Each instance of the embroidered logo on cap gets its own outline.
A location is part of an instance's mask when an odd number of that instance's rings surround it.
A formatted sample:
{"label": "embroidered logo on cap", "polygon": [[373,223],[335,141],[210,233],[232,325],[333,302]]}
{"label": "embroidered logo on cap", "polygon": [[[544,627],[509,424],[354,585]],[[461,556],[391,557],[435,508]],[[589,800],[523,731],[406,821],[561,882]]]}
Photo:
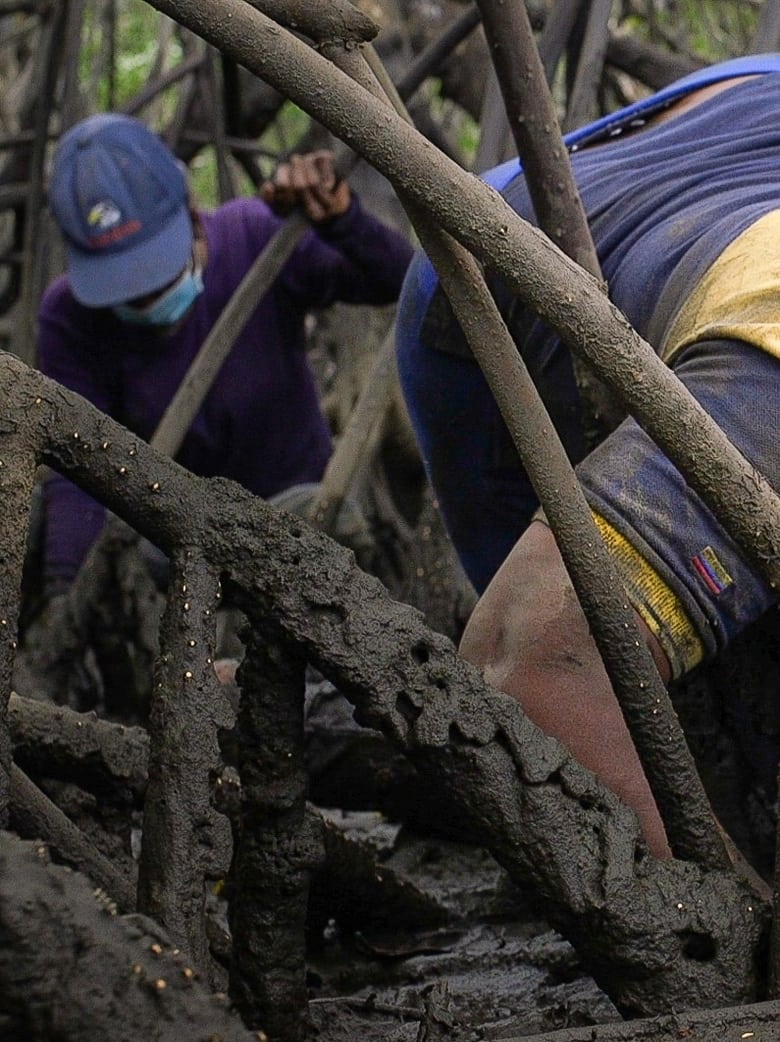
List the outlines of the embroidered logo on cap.
{"label": "embroidered logo on cap", "polygon": [[726,588],[733,584],[733,580],[720,561],[711,546],[707,546],[691,559],[696,573],[710,592],[717,596],[723,592]]}
{"label": "embroidered logo on cap", "polygon": [[110,200],[104,200],[94,205],[90,210],[87,216],[87,224],[92,228],[106,229],[114,226],[119,223],[121,217],[121,213],[118,207]]}
{"label": "embroidered logo on cap", "polygon": [[93,249],[99,249],[117,242],[138,231],[142,228],[142,223],[137,219],[132,219],[120,225],[122,214],[118,207],[110,200],[103,200],[92,207],[87,216],[87,223],[90,228],[95,228],[97,233],[89,236],[89,246]]}

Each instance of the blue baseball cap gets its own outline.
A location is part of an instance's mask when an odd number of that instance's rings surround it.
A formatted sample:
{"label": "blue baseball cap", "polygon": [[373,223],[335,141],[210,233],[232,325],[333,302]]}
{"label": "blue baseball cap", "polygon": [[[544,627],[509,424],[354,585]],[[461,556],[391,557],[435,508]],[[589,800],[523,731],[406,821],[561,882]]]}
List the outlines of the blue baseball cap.
{"label": "blue baseball cap", "polygon": [[77,300],[90,308],[110,307],[153,293],[174,280],[183,270],[192,251],[193,231],[189,210],[186,177],[176,158],[158,136],[137,119],[117,114],[97,114],[77,123],[62,136],[55,155],[49,189],[49,204],[64,236],[71,289]]}

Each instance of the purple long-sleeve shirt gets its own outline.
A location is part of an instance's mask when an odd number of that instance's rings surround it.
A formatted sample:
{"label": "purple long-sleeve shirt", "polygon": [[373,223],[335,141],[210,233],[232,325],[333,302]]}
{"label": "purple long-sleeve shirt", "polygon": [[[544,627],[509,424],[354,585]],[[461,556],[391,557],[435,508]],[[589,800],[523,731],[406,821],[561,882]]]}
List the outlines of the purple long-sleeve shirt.
{"label": "purple long-sleeve shirt", "polygon": [[[319,404],[315,381],[305,353],[304,320],[307,312],[337,301],[381,305],[396,300],[412,253],[406,239],[362,210],[354,196],[348,212],[307,233],[238,337],[175,458],[196,475],[229,477],[264,499],[297,483],[319,480],[331,451],[331,435]],[[263,201],[246,197],[200,215],[208,249],[203,291],[180,328],[172,336],[120,322],[110,310],[87,309],[74,299],[65,275],[53,282],[44,294],[39,315],[39,369],[80,395],[148,441],[195,355],[246,272],[281,223]],[[104,522],[105,511],[91,497],[57,474],[45,481],[46,526],[44,546],[44,581],[49,585],[72,580]]]}

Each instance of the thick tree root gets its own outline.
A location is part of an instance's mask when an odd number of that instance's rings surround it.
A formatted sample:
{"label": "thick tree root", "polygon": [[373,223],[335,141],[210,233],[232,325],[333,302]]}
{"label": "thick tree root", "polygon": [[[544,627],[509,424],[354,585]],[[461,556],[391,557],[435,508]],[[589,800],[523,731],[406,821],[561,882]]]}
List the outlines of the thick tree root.
{"label": "thick tree root", "polygon": [[41,1042],[201,1042],[218,1039],[222,1042],[256,1042],[257,1034],[247,1031],[229,1011],[226,997],[210,994],[188,962],[157,931],[153,923],[138,916],[117,918],[114,907],[101,890],[94,890],[84,877],[49,862],[44,848],[0,832],[0,1010],[0,1041],[11,1042],[29,1038]]}
{"label": "thick tree root", "polygon": [[637,1015],[755,1001],[765,986],[760,962],[767,931],[767,906],[729,869],[707,871],[688,861],[657,862],[648,856],[635,816],[555,742],[530,722],[512,700],[490,689],[478,671],[459,659],[451,642],[427,629],[418,613],[391,600],[383,586],[357,569],[353,556],[301,522],[271,508],[227,480],[197,480],[74,396],[4,354],[0,359],[0,376],[7,390],[2,421],[40,445],[39,456],[79,483],[168,553],[181,546],[199,546],[209,564],[218,570],[230,601],[244,611],[256,631],[290,643],[355,703],[359,723],[381,730],[421,770],[424,784],[435,786],[452,804],[452,816],[470,825],[514,879],[537,890],[550,920],[576,947],[589,971],[623,1012]]}

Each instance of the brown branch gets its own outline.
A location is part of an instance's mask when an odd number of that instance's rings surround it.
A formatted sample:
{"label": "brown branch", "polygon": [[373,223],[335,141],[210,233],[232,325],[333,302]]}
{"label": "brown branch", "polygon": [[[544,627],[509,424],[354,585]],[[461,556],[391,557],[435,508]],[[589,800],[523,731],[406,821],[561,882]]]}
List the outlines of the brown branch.
{"label": "brown branch", "polygon": [[549,13],[538,41],[538,48],[548,85],[552,84],[558,64],[563,53],[570,35],[576,23],[579,11],[584,0],[556,0]]}
{"label": "brown branch", "polygon": [[198,79],[202,104],[210,114],[211,142],[216,161],[219,202],[224,203],[236,195],[228,159],[228,150],[225,139],[226,133],[225,118],[226,114],[223,84],[217,67],[217,53],[211,48],[207,53],[207,59]]}
{"label": "brown branch", "polygon": [[419,87],[429,76],[434,75],[441,64],[455,49],[480,23],[481,15],[476,5],[471,4],[452,21],[443,32],[422,51],[418,55],[399,80],[397,90],[402,98],[409,100]]}
{"label": "brown branch", "polygon": [[11,694],[8,710],[10,733],[16,762],[29,774],[66,778],[87,789],[139,803],[146,789],[149,748],[148,732],[140,727],[129,727],[99,719],[94,713],[82,714],[48,702]]}
{"label": "brown branch", "polygon": [[217,576],[193,548],[174,554],[168,601],[161,628],[161,642],[168,652],[160,657],[149,722],[150,744],[149,772],[143,820],[144,837],[139,868],[138,909],[162,923],[177,943],[186,949],[199,968],[207,970],[209,957],[204,918],[205,879],[223,877],[229,867],[231,843],[228,820],[212,808],[211,779],[219,766],[218,728],[232,725],[231,715],[213,669],[214,617]]}
{"label": "brown branch", "polygon": [[332,42],[352,46],[370,41],[377,36],[380,26],[369,15],[347,0],[331,0],[326,4],[312,4],[307,0],[252,0],[252,5],[275,22],[288,29],[301,32],[320,43]]}
{"label": "brown branch", "polygon": [[[115,580],[114,563],[118,555],[135,546],[138,540],[137,534],[116,518],[110,518],[99,538],[90,549],[84,564],[66,593],[59,598],[34,622],[25,635],[25,654],[15,680],[22,694],[40,693],[65,702],[72,696],[76,702],[83,693],[74,672],[81,660],[91,634],[101,621],[100,608]],[[49,617],[56,612],[56,619]]]}
{"label": "brown branch", "polygon": [[624,72],[634,77],[653,90],[659,90],[674,81],[703,67],[704,63],[679,54],[671,54],[662,48],[647,41],[639,40],[625,33],[618,33],[611,35],[606,54],[607,62]]}
{"label": "brown branch", "polygon": [[751,48],[751,53],[758,53],[775,51],[780,45],[780,0],[764,0],[760,13],[758,24]]}
{"label": "brown branch", "polygon": [[59,4],[50,10],[44,22],[41,42],[43,74],[35,119],[35,137],[30,158],[30,176],[25,209],[22,272],[17,329],[15,336],[16,352],[28,362],[33,362],[36,353],[35,330],[35,318],[41,290],[41,272],[39,262],[39,244],[41,244],[44,213],[44,167],[48,137],[49,120],[54,106],[55,86],[63,53],[64,30],[68,20],[68,6]]}
{"label": "brown branch", "polygon": [[547,85],[537,47],[523,3],[519,0],[507,3],[494,0],[479,0],[483,23],[504,99],[511,128],[522,164],[539,225],[553,242],[592,275],[600,278],[600,270],[593,243],[559,129],[555,105]]}
{"label": "brown branch", "polygon": [[576,71],[568,102],[565,123],[566,129],[575,129],[595,116],[598,89],[602,79],[604,61],[609,39],[608,25],[613,5],[612,0],[594,0],[588,5],[587,20],[583,40],[579,51]]}
{"label": "brown branch", "polygon": [[0,423],[0,428],[3,432],[0,472],[0,531],[2,535],[2,571],[5,581],[0,581],[0,828],[7,826],[10,801],[10,772],[12,764],[11,744],[8,720],[8,701],[10,696],[17,645],[19,602],[27,535],[27,522],[31,509],[36,467],[36,461],[30,446],[15,437],[13,426],[9,429]]}
{"label": "brown branch", "polygon": [[333,532],[338,515],[358,467],[363,466],[372,458],[379,442],[383,424],[392,401],[392,391],[397,379],[395,364],[395,330],[393,325],[388,333],[365,383],[347,424],[325,469],[317,495],[309,509],[308,520],[328,533]]}
{"label": "brown branch", "polygon": [[194,53],[187,57],[173,68],[150,81],[133,97],[126,102],[118,111],[128,115],[137,115],[143,108],[154,100],[169,87],[191,73],[196,73],[207,60],[207,51],[202,53]]}
{"label": "brown branch", "polygon": [[306,1001],[305,934],[309,881],[313,867],[322,859],[322,837],[315,824],[318,819],[306,813],[307,780],[303,746],[303,709],[306,665],[294,648],[256,634],[250,641],[238,676],[243,690],[239,715],[239,763],[242,785],[241,829],[230,879],[236,895],[229,905],[233,943],[229,991],[247,1026],[262,1028],[269,1037],[298,1042],[307,1036],[309,1026]]}
{"label": "brown branch", "polygon": [[0,18],[9,15],[24,13],[27,14],[43,14],[49,9],[50,5],[49,0],[0,0]]}
{"label": "brown branch", "polygon": [[[556,110],[523,0],[478,0],[487,37],[513,135],[539,226],[556,245],[594,277],[601,279],[600,265],[559,126]],[[582,404],[583,427],[588,444],[593,448],[622,418],[620,407],[578,354],[573,353],[572,360]]]}

